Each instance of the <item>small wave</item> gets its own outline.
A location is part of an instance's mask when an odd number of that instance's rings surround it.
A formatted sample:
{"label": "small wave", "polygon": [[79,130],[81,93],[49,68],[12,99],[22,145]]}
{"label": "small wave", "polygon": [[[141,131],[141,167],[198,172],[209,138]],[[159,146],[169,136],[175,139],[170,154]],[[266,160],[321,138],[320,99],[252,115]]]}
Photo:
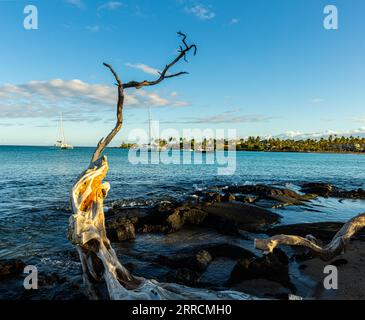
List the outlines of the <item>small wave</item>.
{"label": "small wave", "polygon": [[45,257],[40,259],[41,263],[48,267],[59,267],[63,269],[72,268],[81,264],[81,262],[77,262],[72,260],[69,258],[61,258],[59,259],[55,258]]}
{"label": "small wave", "polygon": [[195,191],[202,191],[205,189],[203,187],[199,187],[197,184],[193,184],[193,187]]}
{"label": "small wave", "polygon": [[119,200],[113,201],[110,207],[120,207],[124,208],[129,207],[147,207],[151,206],[156,202],[152,200],[142,199],[122,199],[124,200]]}

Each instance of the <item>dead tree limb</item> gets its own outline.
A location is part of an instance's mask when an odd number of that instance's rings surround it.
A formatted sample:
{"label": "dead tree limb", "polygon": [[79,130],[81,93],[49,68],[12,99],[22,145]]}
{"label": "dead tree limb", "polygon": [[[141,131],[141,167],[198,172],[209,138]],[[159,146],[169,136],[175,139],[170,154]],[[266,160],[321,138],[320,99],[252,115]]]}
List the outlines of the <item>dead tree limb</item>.
{"label": "dead tree limb", "polygon": [[104,63],[114,76],[118,90],[117,115],[116,124],[107,137],[100,140],[94,152],[88,169],[82,173],[72,188],[70,197],[73,213],[69,221],[68,239],[76,246],[82,263],[84,283],[91,298],[98,299],[100,295],[95,284],[106,283],[108,294],[108,298],[113,299],[236,299],[251,299],[252,297],[243,293],[228,291],[219,292],[190,288],[175,284],[162,284],[155,281],[133,276],[119,261],[116,254],[111,245],[106,233],[104,210],[104,200],[110,188],[109,183],[103,182],[108,170],[108,164],[106,156],[101,157],[102,153],[122,127],[123,121],[124,89],[133,87],[138,89],[144,86],[149,86],[157,84],[163,80],[185,74],[185,71],[174,74],[167,74],[168,70],[182,58],[186,59],[186,54],[193,49],[196,54],[196,45],[186,45],[186,35],[180,32],[183,44],[178,55],[161,73],[159,78],[154,81],[130,82],[124,85],[111,65]]}
{"label": "dead tree limb", "polygon": [[104,63],[104,66],[108,68],[114,76],[118,90],[117,115],[117,121],[115,126],[106,138],[102,138],[99,142],[91,160],[90,167],[100,157],[103,151],[109,144],[122,127],[123,123],[123,117],[124,93],[124,89],[129,88],[134,88],[139,89],[145,86],[150,86],[157,85],[165,79],[176,77],[181,75],[188,74],[188,73],[184,71],[173,74],[168,74],[168,71],[178,62],[183,58],[187,61],[186,57],[188,52],[192,50],[195,57],[197,51],[197,47],[195,44],[189,45],[186,43],[187,35],[179,31],[178,34],[182,39],[183,46],[180,46],[179,53],[177,57],[173,61],[166,65],[162,72],[160,72],[159,78],[153,81],[149,81],[145,80],[141,81],[131,81],[125,84],[123,84],[116,72],[110,64]]}
{"label": "dead tree limb", "polygon": [[344,252],[348,246],[350,239],[354,235],[360,230],[365,227],[365,212],[351,219],[338,231],[329,244],[323,246],[320,241],[311,235],[307,235],[305,238],[293,235],[276,235],[267,239],[255,239],[255,247],[260,250],[264,251],[266,253],[271,253],[278,245],[299,246],[308,248],[316,255],[324,261],[329,261]]}
{"label": "dead tree limb", "polygon": [[102,63],[108,68],[109,68],[115,79],[117,83],[118,90],[117,113],[117,119],[115,127],[112,130],[105,139],[103,138],[100,140],[94,153],[92,157],[90,165],[92,165],[99,158],[103,151],[109,144],[115,136],[120,130],[122,126],[123,122],[123,118],[124,94],[124,90],[122,82],[112,66],[106,63]]}
{"label": "dead tree limb", "polygon": [[186,56],[188,52],[192,50],[195,57],[197,50],[196,44],[188,45],[186,41],[187,35],[181,32],[178,32],[178,36],[182,37],[183,46],[180,46],[179,53],[177,57],[173,61],[166,65],[162,72],[159,72],[160,76],[156,80],[150,81],[144,80],[139,82],[137,81],[131,81],[123,85],[124,88],[134,88],[139,89],[145,86],[152,86],[158,84],[165,79],[176,77],[182,75],[189,73],[184,71],[172,74],[168,74],[168,71],[178,62],[183,58],[186,62],[187,60]]}

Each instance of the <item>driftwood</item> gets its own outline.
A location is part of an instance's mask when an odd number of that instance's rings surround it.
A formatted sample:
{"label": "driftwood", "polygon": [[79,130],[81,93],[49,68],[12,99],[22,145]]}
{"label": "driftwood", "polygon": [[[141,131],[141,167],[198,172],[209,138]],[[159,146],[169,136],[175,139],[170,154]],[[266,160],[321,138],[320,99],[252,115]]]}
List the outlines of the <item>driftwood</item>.
{"label": "driftwood", "polygon": [[260,250],[264,251],[266,253],[271,253],[274,249],[280,245],[296,246],[300,246],[308,248],[312,251],[313,254],[325,261],[330,261],[335,257],[343,253],[346,249],[352,236],[365,227],[365,212],[351,219],[336,233],[331,242],[324,246],[320,241],[311,235],[307,235],[305,238],[293,235],[277,235],[267,239],[255,239],[255,247]]}
{"label": "driftwood", "polygon": [[108,164],[106,156],[101,156],[105,149],[122,127],[123,119],[124,89],[133,87],[138,89],[144,86],[151,86],[159,83],[164,79],[186,74],[186,72],[181,72],[174,74],[168,74],[168,70],[183,57],[186,61],[186,54],[192,49],[196,54],[196,46],[187,44],[186,35],[179,33],[182,38],[183,44],[180,48],[178,56],[169,64],[164,69],[157,80],[138,82],[134,81],[123,84],[111,65],[104,63],[114,76],[118,90],[117,117],[116,125],[106,138],[101,139],[97,146],[87,170],[82,173],[73,186],[70,195],[73,213],[69,221],[68,239],[76,246],[82,263],[84,283],[90,297],[94,299],[100,298],[99,284],[106,284],[109,299],[236,299],[251,299],[252,297],[246,294],[233,291],[223,291],[219,292],[192,288],[176,284],[163,284],[156,281],[134,276],[120,263],[106,235],[104,211],[102,206],[110,188],[109,183],[103,182],[108,170]]}

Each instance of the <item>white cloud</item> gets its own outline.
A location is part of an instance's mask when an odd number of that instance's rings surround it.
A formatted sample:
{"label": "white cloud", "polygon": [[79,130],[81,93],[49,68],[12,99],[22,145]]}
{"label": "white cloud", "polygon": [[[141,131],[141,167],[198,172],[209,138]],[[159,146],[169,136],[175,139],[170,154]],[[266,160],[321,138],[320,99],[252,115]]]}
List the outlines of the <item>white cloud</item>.
{"label": "white cloud", "polygon": [[195,15],[198,19],[203,20],[209,20],[213,19],[216,15],[210,8],[205,6],[201,4],[196,4],[194,5],[189,7],[185,7],[185,10],[187,13]]}
{"label": "white cloud", "polygon": [[159,76],[159,74],[160,70],[154,68],[142,63],[137,63],[135,64],[129,63],[124,64],[128,67],[140,70],[148,74],[150,74]]}
{"label": "white cloud", "polygon": [[123,3],[118,1],[109,1],[98,7],[98,10],[104,10],[102,9],[111,10],[115,10],[123,6]]}
{"label": "white cloud", "polygon": [[[61,111],[68,113],[73,116],[75,120],[95,117],[99,112],[103,112],[115,109],[117,97],[116,87],[107,85],[97,84],[90,84],[77,79],[71,80],[53,79],[46,81],[31,81],[27,83],[18,85],[8,84],[0,86],[0,117],[7,118],[18,118],[41,117],[48,118],[53,117]],[[131,90],[126,93],[126,99],[125,103],[126,107],[143,108],[149,106],[157,107],[170,106],[177,106],[185,103],[165,98],[154,92],[141,90]]]}
{"label": "white cloud", "polygon": [[283,134],[282,135],[283,137],[292,138],[294,138],[303,134],[302,132],[298,131],[287,131]]}
{"label": "white cloud", "polygon": [[184,117],[175,122],[181,123],[194,124],[205,124],[212,123],[210,124],[231,123],[253,123],[266,122],[272,120],[273,118],[268,116],[260,115],[243,115],[238,113],[239,110],[235,109],[236,110],[229,110],[219,114],[203,116],[199,117]]}
{"label": "white cloud", "polygon": [[169,100],[166,99],[159,96],[158,94],[145,91],[141,90],[137,90],[135,93],[136,95],[141,97],[148,98],[148,103],[153,106],[165,106],[169,104]]}
{"label": "white cloud", "polygon": [[85,5],[83,1],[81,0],[67,0],[67,2],[81,9],[84,9],[85,7]]}
{"label": "white cloud", "polygon": [[232,18],[229,24],[232,25],[237,24],[241,21],[237,18]]}
{"label": "white cloud", "polygon": [[16,127],[25,125],[22,123],[15,123],[9,122],[11,123],[5,122],[0,122],[0,127],[11,127],[15,126]]}
{"label": "white cloud", "polygon": [[308,139],[314,139],[327,138],[331,135],[334,136],[336,135],[340,137],[343,136],[347,137],[352,136],[356,136],[365,137],[365,128],[364,126],[359,128],[346,131],[342,131],[330,130],[330,129],[318,132],[314,132],[306,133],[298,131],[288,131],[282,134],[281,134],[274,136],[274,138],[287,139],[301,140]]}
{"label": "white cloud", "polygon": [[100,28],[98,25],[95,25],[91,26],[87,26],[86,29],[92,32],[97,32],[101,29]]}

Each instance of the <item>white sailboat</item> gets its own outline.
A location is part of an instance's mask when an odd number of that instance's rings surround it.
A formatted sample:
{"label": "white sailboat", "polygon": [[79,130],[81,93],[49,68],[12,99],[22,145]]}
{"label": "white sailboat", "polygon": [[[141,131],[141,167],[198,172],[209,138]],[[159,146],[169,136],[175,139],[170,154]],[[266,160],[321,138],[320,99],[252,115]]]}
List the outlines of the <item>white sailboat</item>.
{"label": "white sailboat", "polygon": [[147,152],[156,152],[163,151],[167,148],[163,147],[162,147],[157,143],[156,142],[152,136],[152,126],[151,111],[149,106],[148,110],[149,114],[148,124],[149,122],[148,133],[148,142],[147,144],[139,145],[132,148],[135,149],[139,149],[140,151]]}
{"label": "white sailboat", "polygon": [[60,149],[73,149],[73,146],[69,144],[66,143],[65,134],[64,135],[63,118],[62,114],[61,112],[60,118],[58,132],[58,139],[56,142],[55,147],[59,148]]}

